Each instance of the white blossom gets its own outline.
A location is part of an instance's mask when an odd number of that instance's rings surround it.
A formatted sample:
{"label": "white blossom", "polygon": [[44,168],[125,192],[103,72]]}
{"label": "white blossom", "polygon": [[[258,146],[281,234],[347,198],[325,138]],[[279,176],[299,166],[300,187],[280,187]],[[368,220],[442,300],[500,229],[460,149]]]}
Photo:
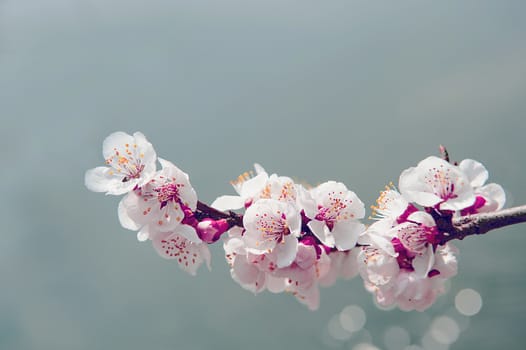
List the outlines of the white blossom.
{"label": "white blossom", "polygon": [[106,192],[106,194],[117,195],[124,194],[144,185],[154,176],[156,169],[156,154],[154,148],[146,139],[142,133],[136,132],[132,136],[122,132],[115,132],[108,136],[103,143],[103,156],[107,165],[106,167],[98,167],[88,170],[85,175],[85,184],[88,189],[95,192]]}

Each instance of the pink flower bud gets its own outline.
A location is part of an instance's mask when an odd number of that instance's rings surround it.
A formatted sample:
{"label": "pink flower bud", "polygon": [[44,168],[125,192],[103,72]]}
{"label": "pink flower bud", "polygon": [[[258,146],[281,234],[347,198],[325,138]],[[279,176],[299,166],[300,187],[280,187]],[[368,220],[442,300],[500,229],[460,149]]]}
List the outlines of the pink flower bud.
{"label": "pink flower bud", "polygon": [[213,243],[217,241],[223,233],[229,229],[229,223],[224,219],[215,220],[208,218],[206,218],[197,224],[196,230],[198,235],[204,242],[209,243]]}

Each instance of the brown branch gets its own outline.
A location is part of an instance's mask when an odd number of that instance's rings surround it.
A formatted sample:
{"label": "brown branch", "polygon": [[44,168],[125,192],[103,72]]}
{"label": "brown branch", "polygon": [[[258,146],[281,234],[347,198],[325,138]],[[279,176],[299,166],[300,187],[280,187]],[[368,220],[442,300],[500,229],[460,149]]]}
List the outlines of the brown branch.
{"label": "brown branch", "polygon": [[216,209],[198,200],[196,215],[199,220],[201,220],[204,218],[210,218],[215,220],[222,219],[226,219],[230,226],[231,227],[238,226],[243,228],[243,216],[232,211],[224,212]]}
{"label": "brown branch", "polygon": [[489,213],[482,213],[453,218],[450,216],[440,216],[434,215],[439,231],[444,232],[438,241],[441,246],[451,240],[457,239],[461,240],[468,236],[475,235],[480,235],[499,228],[520,223],[526,222],[526,205],[516,207]]}

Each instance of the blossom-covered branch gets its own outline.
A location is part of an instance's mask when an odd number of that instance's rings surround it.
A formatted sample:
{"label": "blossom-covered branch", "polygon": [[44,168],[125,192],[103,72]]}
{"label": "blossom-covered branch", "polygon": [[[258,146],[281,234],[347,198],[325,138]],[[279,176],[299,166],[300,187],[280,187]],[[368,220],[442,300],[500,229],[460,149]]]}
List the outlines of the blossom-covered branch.
{"label": "blossom-covered branch", "polygon": [[[210,255],[208,244],[222,242],[231,276],[240,286],[256,294],[267,290],[273,293],[287,292],[312,310],[319,306],[319,286],[331,286],[338,278],[349,279],[359,274],[363,278],[365,288],[374,295],[378,304],[385,306],[395,305],[404,310],[425,310],[445,291],[445,281],[457,274],[457,250],[449,241],[526,221],[526,206],[503,210],[506,195],[500,184],[486,184],[489,175],[482,163],[469,159],[451,164],[445,147],[441,149],[444,158],[428,157],[414,167],[404,170],[400,176],[398,189],[392,184],[382,191],[373,210],[374,223],[367,226],[361,221],[365,216],[365,206],[356,194],[341,182],[328,181],[313,187],[295,183],[291,178],[268,173],[257,163],[254,172],[244,173],[231,183],[237,194],[220,196],[210,205],[199,201],[188,175],[171,162],[157,157],[155,150],[141,133],[114,132],[103,141],[103,153],[106,165],[86,171],[85,183],[89,190],[114,195],[124,195],[118,206],[119,221],[123,227],[137,232],[138,241],[150,241],[160,257],[175,260],[182,269],[193,275],[204,262],[210,268]],[[157,171],[157,161],[162,168]]]}

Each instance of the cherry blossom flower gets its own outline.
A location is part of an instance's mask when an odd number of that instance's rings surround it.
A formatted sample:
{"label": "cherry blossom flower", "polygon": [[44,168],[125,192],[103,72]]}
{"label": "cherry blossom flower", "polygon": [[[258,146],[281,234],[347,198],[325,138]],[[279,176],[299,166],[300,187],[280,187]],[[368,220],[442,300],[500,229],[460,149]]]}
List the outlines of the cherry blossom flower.
{"label": "cherry blossom flower", "polygon": [[395,189],[393,184],[385,187],[385,190],[381,191],[380,195],[376,201],[376,205],[371,206],[372,212],[370,219],[381,220],[389,220],[390,223],[401,223],[406,221],[409,215],[418,210],[414,205],[410,203]]}
{"label": "cherry blossom flower", "polygon": [[469,180],[459,168],[438,157],[431,156],[418,163],[417,167],[414,167],[404,170],[400,176],[399,183],[400,192],[408,201],[416,203],[425,207],[436,207],[441,210],[449,210],[454,211],[461,210],[472,205],[475,201],[475,196]]}
{"label": "cherry blossom flower", "polygon": [[243,218],[243,223],[246,230],[243,239],[249,252],[256,254],[263,254],[275,251],[277,255],[277,263],[278,267],[284,267],[290,265],[295,258],[298,247],[298,239],[301,229],[301,219],[300,215],[295,207],[287,203],[272,199],[261,199],[248,208]]}
{"label": "cherry blossom flower", "polygon": [[197,196],[189,181],[188,175],[182,171],[170,162],[163,159],[158,159],[163,168],[145,185],[131,192],[123,198],[119,204],[119,218],[122,226],[131,230],[141,230],[138,235],[138,239],[142,241],[149,237],[145,234],[149,229],[142,229],[148,226],[155,227],[160,231],[169,231],[174,229],[182,222],[185,217],[185,209],[192,211],[196,209],[197,201]]}
{"label": "cherry blossom flower", "polygon": [[414,310],[423,311],[432,305],[435,301],[437,297],[445,292],[445,281],[457,274],[457,261],[455,255],[456,250],[450,243],[445,246],[438,246],[435,253],[435,261],[430,272],[427,276],[420,275],[414,271],[402,270],[389,285],[381,287],[376,290],[377,301],[384,306],[389,306],[395,304],[402,310],[407,311]]}
{"label": "cherry blossom flower", "polygon": [[234,210],[248,207],[260,199],[273,199],[291,203],[295,203],[296,199],[296,186],[293,180],[288,177],[273,174],[269,176],[259,164],[255,164],[256,176],[251,177],[251,173],[245,173],[239,176],[232,184],[239,196],[232,196],[226,195],[218,197],[211,206],[219,210]]}
{"label": "cherry blossom flower", "polygon": [[486,212],[490,212],[502,209],[504,206],[506,197],[503,189],[500,185],[493,183],[484,185],[489,177],[489,174],[483,164],[471,159],[464,159],[458,166],[461,171],[465,174],[473,189],[476,197],[475,203],[471,206],[463,209],[460,215],[465,215]]}
{"label": "cherry blossom flower", "polygon": [[144,185],[154,176],[156,169],[156,154],[154,148],[146,139],[142,133],[136,132],[132,136],[122,132],[115,132],[108,136],[103,143],[103,155],[108,167],[98,167],[88,170],[85,175],[85,184],[88,189],[95,192],[106,192],[106,194],[117,195],[124,194]]}
{"label": "cherry blossom flower", "polygon": [[365,226],[357,220],[364,217],[365,211],[363,202],[351,191],[342,183],[332,181],[328,181],[307,192],[303,190],[298,199],[300,206],[304,211],[306,217],[310,219],[307,225],[318,239],[325,245],[329,247],[334,247],[342,251],[350,249],[355,246],[359,236],[364,230]]}
{"label": "cherry blossom flower", "polygon": [[228,231],[228,238],[226,238],[223,246],[225,251],[227,261],[231,268],[230,272],[233,279],[244,288],[256,294],[267,289],[272,292],[277,293],[284,291],[285,284],[283,278],[276,278],[271,275],[277,268],[277,262],[276,253],[272,252],[263,254],[254,254],[249,252],[243,239],[244,228],[234,227]]}
{"label": "cherry blossom flower", "polygon": [[457,250],[449,244],[438,246],[436,238],[439,232],[431,215],[421,211],[417,211],[408,216],[406,221],[400,224],[391,225],[388,220],[381,220],[370,226],[368,230],[360,237],[359,242],[367,245],[363,246],[358,256],[359,268],[367,290],[373,293],[378,304],[385,306],[397,305],[401,310],[424,310],[433,303],[438,295],[442,293],[445,280],[455,275],[457,270],[455,254]]}
{"label": "cherry blossom flower", "polygon": [[224,195],[217,198],[211,205],[214,208],[221,210],[234,210],[248,207],[254,200],[264,189],[269,178],[268,174],[257,162],[254,166],[256,173],[254,177],[252,172],[247,172],[241,175],[235,180],[230,182],[239,196]]}
{"label": "cherry blossom flower", "polygon": [[234,228],[229,231],[229,236],[225,241],[224,245],[227,261],[231,268],[230,272],[233,279],[244,288],[256,294],[266,290],[275,293],[286,292],[295,296],[297,300],[306,305],[312,310],[317,309],[319,305],[319,293],[318,280],[324,276],[329,270],[331,262],[324,250],[318,250],[314,245],[299,243],[296,256],[293,262],[285,267],[278,267],[277,262],[278,255],[276,250],[262,254],[253,254],[247,248],[243,239],[241,230]]}
{"label": "cherry blossom flower", "polygon": [[298,252],[295,259],[291,265],[277,270],[273,272],[273,276],[280,277],[284,277],[284,291],[290,293],[295,296],[298,301],[304,304],[311,310],[316,310],[319,306],[319,297],[320,297],[318,281],[328,273],[330,269],[331,261],[329,257],[322,248],[318,257],[317,247],[300,243],[298,247]]}
{"label": "cherry blossom flower", "polygon": [[182,224],[171,231],[166,232],[162,232],[156,229],[150,229],[147,233],[152,241],[153,246],[160,256],[166,259],[172,259],[177,261],[180,268],[192,275],[196,275],[196,271],[204,261],[210,271],[210,263],[211,257],[208,245],[200,240],[194,228],[188,225]]}

